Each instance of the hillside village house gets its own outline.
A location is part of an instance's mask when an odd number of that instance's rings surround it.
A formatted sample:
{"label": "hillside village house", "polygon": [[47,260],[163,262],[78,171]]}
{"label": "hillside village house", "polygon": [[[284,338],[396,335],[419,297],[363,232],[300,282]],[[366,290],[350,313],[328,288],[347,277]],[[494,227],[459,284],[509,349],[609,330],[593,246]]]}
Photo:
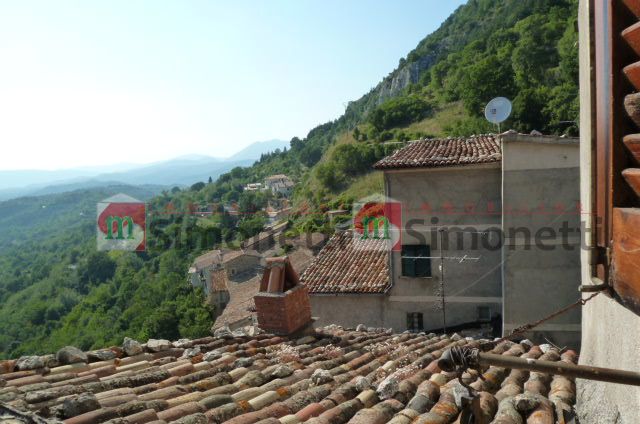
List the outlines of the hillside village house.
{"label": "hillside village house", "polygon": [[210,295],[212,285],[217,281],[213,274],[218,275],[219,271],[223,271],[227,278],[232,279],[241,279],[249,273],[253,273],[260,269],[262,256],[257,252],[252,250],[237,250],[224,252],[220,250],[213,250],[196,258],[188,271],[188,276],[190,284],[195,287],[202,287],[206,295]]}
{"label": "hillside village house", "polygon": [[287,176],[283,174],[278,174],[270,176],[265,179],[265,187],[273,192],[273,194],[279,194],[286,197],[290,196],[293,190],[294,184],[292,180]]}
{"label": "hillside village house", "polygon": [[243,250],[231,251],[224,255],[222,263],[223,266],[229,279],[242,279],[248,274],[253,274],[260,268],[262,256],[254,250]]}
{"label": "hillside village house", "polygon": [[213,306],[215,311],[221,311],[225,309],[230,300],[230,296],[228,284],[227,275],[223,268],[217,268],[210,273],[210,279],[207,285],[205,291],[207,295],[207,303],[212,306]]}
{"label": "hillside village house", "polygon": [[188,276],[190,284],[195,287],[202,287],[206,295],[208,292],[208,287],[207,282],[211,280],[213,271],[221,267],[223,254],[221,250],[216,249],[197,257],[191,266],[188,271]]}
{"label": "hillside village house", "polygon": [[250,183],[244,186],[244,191],[259,191],[264,189],[263,184],[261,183]]}
{"label": "hillside village house", "polygon": [[[323,323],[392,327],[396,331],[410,330],[417,331],[442,329],[443,324],[440,291],[443,265],[446,320],[447,328],[463,325],[472,326],[501,320],[505,332],[546,315],[577,299],[576,284],[580,276],[579,253],[579,144],[577,139],[526,135],[508,132],[497,136],[492,135],[415,141],[375,164],[375,168],[384,171],[385,195],[402,204],[402,246],[400,251],[390,251],[381,240],[369,239],[367,250],[355,245],[352,231],[336,233],[301,277],[301,281],[308,286],[312,301],[313,314]],[[545,337],[560,345],[578,346],[580,339],[580,315],[578,309],[541,326],[528,337],[544,341]],[[440,236],[449,244],[440,249]],[[571,230],[565,238],[562,231],[565,227]],[[541,240],[536,244],[534,237],[537,232]]]}
{"label": "hillside village house", "polygon": [[288,223],[287,221],[264,228],[265,230],[250,238],[242,242],[243,249],[252,250],[262,253],[275,248],[279,248],[283,240],[283,232],[288,228]]}

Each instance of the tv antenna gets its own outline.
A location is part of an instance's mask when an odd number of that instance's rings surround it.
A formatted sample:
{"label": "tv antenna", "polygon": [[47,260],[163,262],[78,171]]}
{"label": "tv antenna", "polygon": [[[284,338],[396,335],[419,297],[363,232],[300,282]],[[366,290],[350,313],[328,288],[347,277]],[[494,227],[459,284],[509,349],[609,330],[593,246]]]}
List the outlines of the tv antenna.
{"label": "tv antenna", "polygon": [[[445,228],[438,228],[439,238],[439,244],[438,248],[440,252],[439,256],[415,256],[402,256],[406,259],[439,259],[439,263],[440,279],[439,284],[436,289],[436,294],[439,299],[439,305],[436,303],[436,309],[441,311],[442,315],[442,331],[445,335],[447,331],[446,311],[445,288],[445,265],[446,261],[454,261],[463,264],[467,262],[475,262],[480,261],[483,257],[471,257],[466,254],[462,256],[444,256],[444,249],[445,245],[444,240],[445,233],[449,233],[449,230]],[[476,231],[471,231],[474,233],[485,234],[488,232]],[[467,232],[469,231],[452,231],[456,233]]]}
{"label": "tv antenna", "polygon": [[485,108],[485,116],[488,121],[498,126],[498,133],[501,133],[500,123],[506,120],[510,115],[512,111],[512,105],[510,100],[504,97],[496,97],[487,104]]}

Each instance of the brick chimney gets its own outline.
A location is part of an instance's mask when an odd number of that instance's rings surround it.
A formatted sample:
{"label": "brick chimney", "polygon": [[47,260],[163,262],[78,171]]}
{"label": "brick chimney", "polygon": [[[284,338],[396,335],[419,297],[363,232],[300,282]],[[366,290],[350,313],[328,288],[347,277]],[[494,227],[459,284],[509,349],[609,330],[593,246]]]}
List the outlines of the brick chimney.
{"label": "brick chimney", "polygon": [[288,258],[288,257],[267,258],[266,267],[261,281],[259,293],[254,296],[254,300],[257,312],[258,324],[260,328],[268,332],[281,335],[288,335],[304,328],[312,322],[310,302],[306,286],[300,284],[299,279]]}

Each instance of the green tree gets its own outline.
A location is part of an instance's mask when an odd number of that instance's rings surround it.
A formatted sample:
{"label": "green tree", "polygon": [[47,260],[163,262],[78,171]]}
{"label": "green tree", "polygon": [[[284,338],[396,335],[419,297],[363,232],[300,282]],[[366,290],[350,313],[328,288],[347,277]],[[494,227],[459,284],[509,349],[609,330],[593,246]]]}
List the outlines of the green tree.
{"label": "green tree", "polygon": [[116,263],[104,252],[92,251],[78,268],[78,273],[81,285],[80,290],[82,292],[86,292],[88,284],[93,283],[102,283],[112,278],[116,269]]}
{"label": "green tree", "polygon": [[430,104],[424,99],[417,95],[411,95],[392,99],[385,102],[372,111],[369,117],[369,121],[376,130],[380,131],[394,127],[411,123],[420,120],[429,114],[432,109]]}
{"label": "green tree", "polygon": [[341,175],[334,162],[330,162],[328,163],[321,164],[316,167],[316,175],[318,179],[323,185],[331,190],[337,189],[341,181],[345,176]]}
{"label": "green tree", "polygon": [[246,217],[239,221],[238,226],[238,231],[241,236],[246,239],[251,237],[259,233],[263,229],[266,222],[266,219],[263,214],[254,214]]}

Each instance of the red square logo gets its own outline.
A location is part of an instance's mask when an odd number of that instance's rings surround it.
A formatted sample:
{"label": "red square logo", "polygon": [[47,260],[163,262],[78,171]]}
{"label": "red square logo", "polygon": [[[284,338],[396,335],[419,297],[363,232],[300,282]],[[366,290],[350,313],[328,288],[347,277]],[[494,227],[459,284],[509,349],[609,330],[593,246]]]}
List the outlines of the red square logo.
{"label": "red square logo", "polygon": [[146,248],[146,207],[145,203],[124,194],[120,194],[98,203],[97,210],[97,248],[102,251],[111,250],[138,251],[144,251]]}
{"label": "red square logo", "polygon": [[384,196],[367,198],[353,204],[353,219],[354,241],[355,246],[365,248],[379,244],[365,243],[369,240],[379,240],[384,241],[387,249],[393,251],[400,251],[402,243],[402,206],[400,202],[394,200]]}

